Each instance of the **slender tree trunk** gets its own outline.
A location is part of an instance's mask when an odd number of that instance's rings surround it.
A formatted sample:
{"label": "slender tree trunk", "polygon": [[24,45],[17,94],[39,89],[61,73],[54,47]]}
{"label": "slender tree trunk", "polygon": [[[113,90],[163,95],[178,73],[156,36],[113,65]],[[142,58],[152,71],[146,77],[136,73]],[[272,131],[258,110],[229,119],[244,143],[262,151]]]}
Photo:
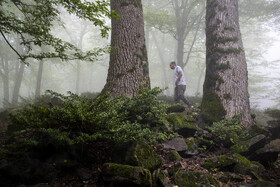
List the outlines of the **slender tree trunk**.
{"label": "slender tree trunk", "polygon": [[1,63],[3,68],[3,71],[0,70],[0,74],[3,81],[3,106],[6,107],[9,103],[9,64],[8,60],[2,57],[1,59]]}
{"label": "slender tree trunk", "polygon": [[244,50],[241,37],[239,25],[238,4],[238,0],[207,0],[206,25],[206,76],[203,89],[202,114],[203,119],[207,122],[211,122],[218,121],[224,118],[229,118],[240,114],[243,127],[249,127],[253,122],[250,112],[249,96],[248,91],[248,76]]}
{"label": "slender tree trunk", "polygon": [[21,85],[24,72],[25,65],[24,63],[20,63],[19,71],[18,72],[15,78],[14,88],[13,93],[12,101],[12,105],[17,105],[18,103],[19,94]]}
{"label": "slender tree trunk", "polygon": [[[164,83],[163,87],[167,87],[168,85],[168,80],[166,70],[166,66],[170,67],[169,66],[169,64],[165,64],[164,62],[163,51],[162,53],[161,48],[154,33],[152,33],[152,35],[154,39],[155,44],[158,52],[159,58],[160,56],[161,65],[163,73],[163,77]],[[168,88],[167,93],[167,95],[171,94],[168,92],[170,92]]]}
{"label": "slender tree trunk", "polygon": [[79,59],[77,62],[77,69],[76,84],[76,94],[79,94],[80,90],[80,85],[81,71],[81,63]]}
{"label": "slender tree trunk", "polygon": [[42,76],[43,72],[43,67],[44,63],[42,59],[39,63],[39,66],[37,76],[36,88],[35,93],[35,98],[40,97],[41,93]]}
{"label": "slender tree trunk", "polygon": [[202,76],[204,75],[205,67],[206,66],[204,66],[201,71],[199,77],[197,84],[197,88],[195,94],[197,96],[201,95],[201,93],[199,93],[199,91],[201,83]]}
{"label": "slender tree trunk", "polygon": [[150,88],[149,69],[145,40],[144,28],[143,13],[142,4],[141,0],[111,0],[111,10],[113,10],[120,15],[120,19],[112,18],[112,30],[111,41],[112,51],[110,57],[109,67],[107,81],[103,90],[103,92],[110,92],[113,97],[123,94],[129,96],[135,96],[139,89],[139,85],[143,85],[146,87]]}

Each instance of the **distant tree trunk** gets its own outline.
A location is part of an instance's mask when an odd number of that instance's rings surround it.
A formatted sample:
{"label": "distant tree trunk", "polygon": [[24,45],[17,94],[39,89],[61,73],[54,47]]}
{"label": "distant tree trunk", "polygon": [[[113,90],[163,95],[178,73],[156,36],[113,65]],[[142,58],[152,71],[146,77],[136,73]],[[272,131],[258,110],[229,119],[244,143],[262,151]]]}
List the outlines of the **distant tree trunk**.
{"label": "distant tree trunk", "polygon": [[24,63],[20,63],[20,66],[15,78],[14,88],[13,93],[12,101],[12,105],[17,105],[18,103],[19,94],[21,85],[24,72],[25,65]]}
{"label": "distant tree trunk", "polygon": [[146,87],[150,88],[149,68],[146,49],[144,29],[143,14],[142,4],[141,0],[111,0],[111,10],[113,10],[120,15],[120,19],[112,18],[112,28],[111,43],[112,51],[110,57],[109,67],[107,81],[104,88],[102,92],[110,92],[113,97],[123,94],[129,96],[135,96],[139,89],[139,85],[143,85]]}
{"label": "distant tree trunk", "polygon": [[239,25],[238,4],[238,0],[207,0],[206,25],[206,75],[204,85],[203,87],[202,114],[203,119],[207,122],[211,122],[218,121],[224,118],[229,118],[240,114],[243,127],[249,127],[253,122],[250,111],[248,88],[248,76],[244,50],[241,37]]}
{"label": "distant tree trunk", "polygon": [[81,63],[78,59],[77,64],[77,69],[76,84],[76,94],[79,94],[80,90],[80,86],[81,72]]}
{"label": "distant tree trunk", "polygon": [[195,94],[197,96],[201,95],[201,93],[199,93],[199,91],[201,84],[201,80],[205,70],[205,66],[204,66],[201,71],[199,77],[197,84],[197,88]]}
{"label": "distant tree trunk", "polygon": [[35,98],[40,97],[41,93],[41,86],[43,70],[43,63],[44,63],[42,59],[39,63],[39,65],[37,77],[36,87],[35,94]]}
{"label": "distant tree trunk", "polygon": [[4,95],[3,99],[4,100],[3,102],[3,106],[6,107],[9,102],[9,64],[8,60],[2,57],[1,59],[1,63],[3,68],[3,71],[0,70],[0,74],[2,78],[3,82],[3,97]]}
{"label": "distant tree trunk", "polygon": [[[164,83],[163,87],[167,87],[169,85],[166,71],[166,65],[169,68],[169,62],[166,64],[163,62],[165,61],[164,58],[163,53],[155,35],[154,34],[153,32],[152,35],[154,39],[155,44],[158,52],[158,54],[160,58],[162,71],[163,71],[163,77]],[[170,95],[170,92],[168,88],[167,91],[167,95]]]}

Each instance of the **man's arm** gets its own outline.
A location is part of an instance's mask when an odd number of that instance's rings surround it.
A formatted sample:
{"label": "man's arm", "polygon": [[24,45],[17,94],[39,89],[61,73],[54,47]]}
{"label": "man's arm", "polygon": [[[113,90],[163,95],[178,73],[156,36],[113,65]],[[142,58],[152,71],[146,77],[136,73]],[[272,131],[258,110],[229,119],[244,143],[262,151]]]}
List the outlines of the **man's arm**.
{"label": "man's arm", "polygon": [[177,85],[180,80],[182,76],[182,72],[179,72],[177,79],[175,83],[176,87]]}

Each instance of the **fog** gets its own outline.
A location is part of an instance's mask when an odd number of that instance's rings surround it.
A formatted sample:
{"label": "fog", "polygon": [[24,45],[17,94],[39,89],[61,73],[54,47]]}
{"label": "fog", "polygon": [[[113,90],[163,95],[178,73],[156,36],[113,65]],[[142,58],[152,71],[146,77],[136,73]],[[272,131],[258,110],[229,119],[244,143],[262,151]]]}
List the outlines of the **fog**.
{"label": "fog", "polygon": [[[240,24],[247,61],[249,77],[249,90],[251,107],[263,110],[270,108],[280,108],[280,62],[280,34],[275,26],[272,22],[252,16],[249,18],[241,14],[240,19]],[[174,29],[174,10],[171,4],[155,0],[156,1],[143,1],[146,31],[146,38],[151,84],[152,88],[156,86],[163,88],[169,87],[163,93],[172,97],[174,87],[173,82],[173,72],[169,67],[170,61],[177,61],[177,41],[172,33]],[[87,92],[100,92],[105,84],[109,65],[109,54],[105,54],[97,60],[93,62],[74,60],[65,62],[58,59],[43,60],[43,66],[42,79],[40,93],[44,94],[45,90],[51,90],[65,94],[69,91],[79,94]],[[196,32],[196,28],[192,28],[184,41],[185,47],[183,61],[187,63],[184,70],[187,86],[186,96],[202,96],[205,68],[205,23],[204,16],[202,16],[202,21]],[[85,21],[73,16],[71,16],[62,10],[61,20],[64,24],[64,28],[59,21],[51,31],[53,35],[71,43],[84,50],[87,50],[99,47],[103,48],[110,45],[110,36],[107,38],[102,38],[98,27],[94,27],[89,21]],[[1,56],[7,55],[8,61],[4,63],[3,57],[0,69],[3,75],[0,79],[0,107],[10,107],[11,105],[16,79],[20,66],[20,62],[15,54],[5,42],[0,36]],[[20,89],[18,102],[21,103],[27,100],[32,100],[35,96],[38,70],[40,61],[36,60],[28,59],[29,65],[25,65]],[[7,71],[8,85],[8,101],[4,99],[4,80],[3,76],[5,71]],[[9,37],[11,44],[16,45],[16,35],[10,35]],[[166,18],[159,17],[163,12],[160,11],[165,11]],[[196,12],[202,11],[199,4]],[[110,20],[107,20],[107,24],[110,25]],[[193,40],[195,36],[197,40]]]}

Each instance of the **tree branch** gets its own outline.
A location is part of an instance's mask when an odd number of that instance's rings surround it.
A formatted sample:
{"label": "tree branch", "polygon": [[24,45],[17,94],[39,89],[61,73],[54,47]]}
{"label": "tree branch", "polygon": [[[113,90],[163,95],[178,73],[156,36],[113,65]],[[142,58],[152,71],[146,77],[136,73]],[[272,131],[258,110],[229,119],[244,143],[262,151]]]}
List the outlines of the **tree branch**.
{"label": "tree branch", "polygon": [[4,34],[0,29],[1,34],[6,42],[13,51],[18,55],[20,59],[24,62],[24,59],[18,52],[10,43],[5,36]]}

